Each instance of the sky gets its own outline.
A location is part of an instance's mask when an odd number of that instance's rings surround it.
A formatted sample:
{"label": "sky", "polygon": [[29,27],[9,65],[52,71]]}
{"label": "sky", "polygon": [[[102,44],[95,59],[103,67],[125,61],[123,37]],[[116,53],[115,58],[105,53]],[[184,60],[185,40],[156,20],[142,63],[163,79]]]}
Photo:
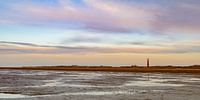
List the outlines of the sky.
{"label": "sky", "polygon": [[150,57],[151,65],[193,65],[200,64],[200,0],[0,0],[0,66],[18,66],[53,65],[111,65],[115,66],[128,65],[145,65],[145,60]]}

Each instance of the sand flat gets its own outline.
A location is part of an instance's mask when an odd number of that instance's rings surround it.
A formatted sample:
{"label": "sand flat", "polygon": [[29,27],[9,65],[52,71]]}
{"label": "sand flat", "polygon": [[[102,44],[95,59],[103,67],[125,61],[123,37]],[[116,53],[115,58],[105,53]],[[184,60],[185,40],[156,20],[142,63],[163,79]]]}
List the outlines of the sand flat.
{"label": "sand flat", "polygon": [[[3,95],[0,95],[0,99],[7,100],[68,100],[198,100],[200,97],[200,78],[199,74],[175,73],[146,73],[124,72],[107,72],[95,71],[97,72],[89,71],[91,72],[85,71],[55,71],[33,70],[0,70],[0,93]],[[10,95],[13,98],[5,98]]]}

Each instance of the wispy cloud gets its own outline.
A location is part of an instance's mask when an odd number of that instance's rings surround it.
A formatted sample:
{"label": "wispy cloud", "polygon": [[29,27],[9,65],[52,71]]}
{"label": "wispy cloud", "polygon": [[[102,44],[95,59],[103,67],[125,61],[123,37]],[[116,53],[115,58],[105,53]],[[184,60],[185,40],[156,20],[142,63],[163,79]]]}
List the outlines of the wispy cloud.
{"label": "wispy cloud", "polygon": [[103,42],[104,38],[103,36],[95,34],[79,34],[81,35],[76,35],[68,38],[61,41],[61,44],[72,43],[98,43]]}
{"label": "wispy cloud", "polygon": [[[24,54],[28,53],[33,54],[53,54],[72,53],[181,53],[196,52],[200,52],[200,48],[199,47],[194,45],[190,45],[180,46],[180,44],[176,43],[178,44],[174,46],[170,46],[170,44],[164,44],[161,46],[150,45],[148,46],[139,46],[141,47],[135,46],[130,46],[132,45],[126,46],[111,46],[97,47],[79,46],[74,46],[76,47],[68,46],[56,46],[44,45],[40,45],[28,43],[15,42],[11,42],[1,41],[0,44],[0,53],[7,54],[13,53],[15,54],[20,53]],[[177,48],[178,47],[180,48]]]}
{"label": "wispy cloud", "polygon": [[[199,8],[200,1],[192,0],[181,0],[183,1],[175,0],[173,1],[169,0],[172,2],[165,3],[167,4],[163,7],[164,8],[160,7],[162,12],[159,12],[157,15],[156,19],[153,24],[155,25],[154,30],[155,30],[173,33],[173,32],[186,33],[199,33],[200,31],[198,27],[199,25],[200,27],[200,20],[198,19],[200,16],[200,6]],[[163,5],[158,5],[161,6]]]}
{"label": "wispy cloud", "polygon": [[[76,28],[85,30],[89,30],[105,32],[116,32],[114,33],[120,32],[124,33],[137,31],[141,31],[145,30],[150,31],[163,33],[174,32],[199,33],[200,31],[198,27],[200,24],[199,16],[200,18],[200,10],[199,6],[200,2],[196,0],[181,0],[183,1],[177,0],[170,0],[166,2],[165,1],[155,0],[146,1],[144,0],[140,1],[134,0],[129,1],[129,0],[122,1],[120,0],[84,0],[78,5],[73,2],[74,1],[68,0],[58,0],[56,5],[48,5],[37,3],[33,1],[19,2],[20,3],[10,4],[8,9],[0,14],[1,23],[17,23],[21,24],[51,26],[55,27],[58,26],[62,26],[66,28]],[[140,3],[143,1],[149,3]]]}
{"label": "wispy cloud", "polygon": [[53,53],[150,53],[163,52],[163,49],[158,47],[159,48],[153,47],[155,48],[145,47],[141,48],[133,47],[111,47],[93,47],[79,46],[74,47],[66,46],[55,46],[43,45],[39,45],[28,43],[15,42],[11,42],[1,41],[0,44],[0,52],[5,54],[8,53],[40,53],[38,54],[44,53],[48,54]]}

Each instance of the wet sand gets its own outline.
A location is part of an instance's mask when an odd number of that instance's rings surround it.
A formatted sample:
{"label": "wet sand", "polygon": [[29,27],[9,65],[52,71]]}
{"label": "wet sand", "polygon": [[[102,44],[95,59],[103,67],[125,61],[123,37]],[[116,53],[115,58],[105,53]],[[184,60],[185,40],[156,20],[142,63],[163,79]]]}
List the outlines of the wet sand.
{"label": "wet sand", "polygon": [[85,71],[52,71],[30,70],[0,70],[0,100],[199,100],[200,96],[200,74],[178,73],[146,73],[124,72],[104,72],[98,71],[94,72],[90,71],[91,72]]}

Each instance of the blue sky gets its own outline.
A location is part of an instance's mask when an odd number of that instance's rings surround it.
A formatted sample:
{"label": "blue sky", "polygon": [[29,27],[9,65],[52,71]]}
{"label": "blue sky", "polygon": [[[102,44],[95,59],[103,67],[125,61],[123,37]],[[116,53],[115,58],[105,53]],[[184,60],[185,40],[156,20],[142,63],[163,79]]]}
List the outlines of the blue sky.
{"label": "blue sky", "polygon": [[[2,0],[0,3],[0,55],[1,53],[0,62],[0,66],[35,65],[46,65],[53,61],[50,65],[66,64],[95,65],[93,64],[112,65],[125,65],[136,64],[143,65],[143,61],[148,57],[157,60],[152,64],[167,65],[165,64],[186,65],[198,64],[200,57],[200,28],[199,30],[200,22],[200,6],[199,8],[200,1],[196,0]],[[165,62],[167,56],[168,59],[174,58],[174,62],[170,61]],[[36,61],[30,60],[34,58],[41,59],[43,60]],[[115,62],[115,58],[119,58],[120,61]],[[10,61],[10,59],[16,60],[16,62]],[[121,60],[121,56],[126,56]],[[67,59],[69,61],[63,61],[63,59]],[[72,61],[69,59],[75,57]],[[77,55],[85,55],[81,57]],[[196,56],[193,58],[189,56]],[[26,62],[28,59],[31,61]]]}

